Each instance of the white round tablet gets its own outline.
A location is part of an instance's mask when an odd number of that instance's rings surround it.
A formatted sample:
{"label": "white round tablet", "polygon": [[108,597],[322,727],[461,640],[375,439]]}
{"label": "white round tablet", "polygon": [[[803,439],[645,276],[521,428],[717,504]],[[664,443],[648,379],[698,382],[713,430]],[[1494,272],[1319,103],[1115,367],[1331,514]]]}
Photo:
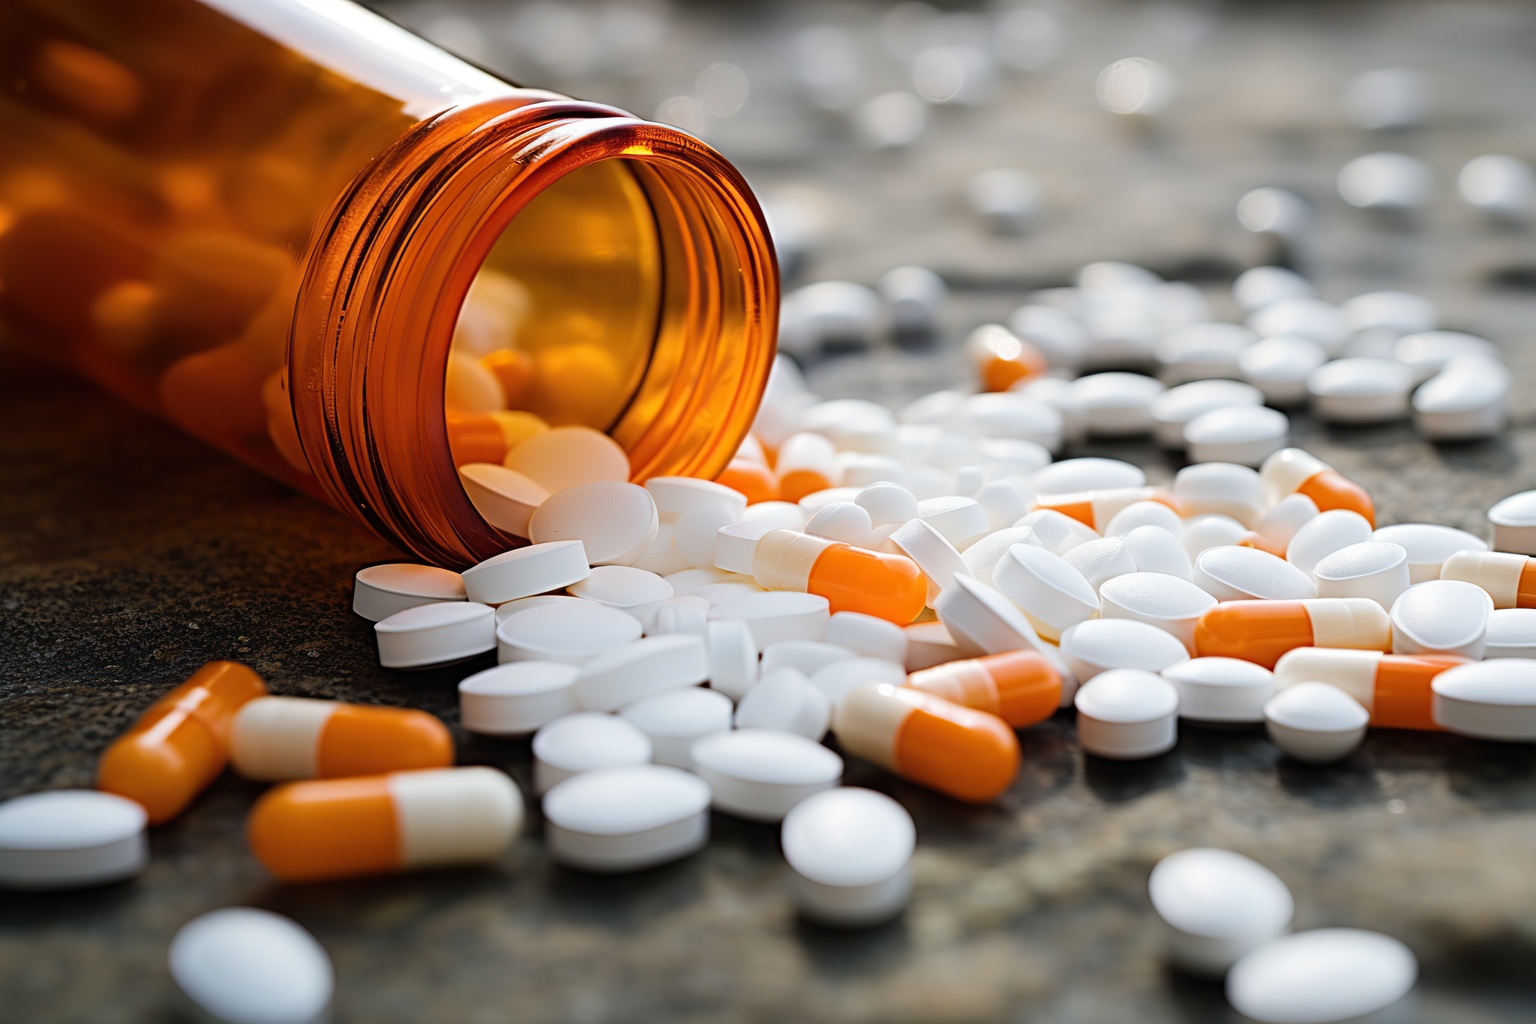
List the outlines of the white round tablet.
{"label": "white round tablet", "polygon": [[587,558],[592,565],[631,564],[645,553],[657,535],[659,523],[655,504],[648,491],[639,485],[606,480],[576,485],[552,494],[529,519],[529,538],[537,543],[577,540],[583,544]]}
{"label": "white round tablet", "polygon": [[596,567],[587,578],[569,587],[570,593],[582,599],[595,602],[631,615],[643,625],[648,624],[652,615],[661,602],[673,596],[672,587],[664,578],[652,572],[629,566],[604,565]]}
{"label": "white round tablet", "polygon": [[1275,695],[1275,681],[1272,671],[1252,662],[1228,657],[1197,657],[1163,669],[1160,674],[1175,686],[1179,694],[1179,716],[1194,722],[1227,724],[1264,722],[1264,706]]}
{"label": "white round tablet", "polygon": [[1356,597],[1372,599],[1388,610],[1411,583],[1407,552],[1401,545],[1380,541],[1365,541],[1342,548],[1322,558],[1313,569],[1317,597],[1341,598]]}
{"label": "white round tablet", "polygon": [[1276,266],[1259,266],[1248,269],[1238,276],[1233,284],[1233,297],[1244,310],[1253,311],[1285,299],[1312,297],[1315,293],[1311,284],[1306,278],[1292,270]]}
{"label": "white round tablet", "polygon": [[1037,646],[1040,642],[1034,629],[1019,607],[998,591],[969,577],[956,577],[955,585],[941,595],[934,607],[935,612],[964,655],[974,657]]}
{"label": "white round tablet", "polygon": [[1405,417],[1409,411],[1409,394],[1414,384],[1412,369],[1395,360],[1365,357],[1336,360],[1319,368],[1308,377],[1307,386],[1315,414],[1327,421],[1357,423],[1382,422]]}
{"label": "white round tablet", "polygon": [[714,809],[758,821],[778,822],[799,802],[819,792],[832,788],[842,776],[843,762],[838,755],[813,740],[788,732],[748,729],[713,735],[699,740],[691,751],[696,771],[710,786]]}
{"label": "white round tablet", "polygon": [[1166,530],[1152,525],[1135,529],[1123,538],[1125,549],[1134,560],[1136,571],[1163,573],[1187,580],[1192,579],[1192,567],[1188,553],[1178,537]]}
{"label": "white round tablet", "polygon": [[628,480],[630,472],[629,460],[623,449],[605,434],[587,426],[563,426],[533,435],[514,445],[503,460],[504,467],[526,475],[552,493],[594,482],[620,482]]}
{"label": "white round tablet", "polygon": [[1265,705],[1264,714],[1269,736],[1286,754],[1298,760],[1311,763],[1325,763],[1340,760],[1354,751],[1364,739],[1369,721],[1369,714],[1365,708],[1341,690],[1322,682],[1301,682],[1281,690]]}
{"label": "white round tablet", "polygon": [[1087,430],[1090,436],[1111,437],[1125,437],[1152,433],[1155,425],[1152,413],[1152,402],[1165,391],[1165,386],[1154,378],[1133,373],[1117,372],[1102,372],[1081,377],[1073,383],[1072,395],[1082,409]]}
{"label": "white round tablet", "polygon": [[1219,601],[1256,599],[1273,600],[1296,600],[1317,597],[1317,587],[1305,574],[1280,558],[1259,549],[1232,545],[1210,547],[1201,552],[1194,561],[1193,582]]}
{"label": "white round tablet", "polygon": [[758,680],[759,663],[755,641],[747,624],[741,620],[717,620],[708,622],[705,636],[709,669],[709,686],[738,702]]}
{"label": "white round tablet", "polygon": [[1188,658],[1188,651],[1177,638],[1153,625],[1129,619],[1098,619],[1081,623],[1067,630],[1062,636],[1060,651],[1080,684],[1107,670],[1133,667],[1155,674]]}
{"label": "white round tablet", "polygon": [[174,981],[190,1001],[215,1020],[232,1024],[310,1024],[325,1017],[334,989],[334,971],[327,952],[310,933],[290,919],[256,908],[235,907],[213,911],[192,920],[175,934],[168,951],[169,970]]}
{"label": "white round tablet", "polygon": [[1495,660],[1458,666],[1436,675],[1432,681],[1432,717],[1439,726],[1454,733],[1490,740],[1529,742],[1536,741],[1536,660],[1524,658],[1501,658]]}
{"label": "white round tablet", "polygon": [[592,602],[583,602],[581,606],[553,605],[531,609],[506,621],[498,629],[498,660],[504,663],[527,660],[563,662],[579,666],[597,655],[616,649],[640,639],[642,631],[639,621],[624,612]]}
{"label": "white round tablet", "polygon": [[1523,491],[1505,498],[1493,505],[1487,512],[1487,518],[1492,527],[1493,541],[1492,550],[1528,555],[1536,555],[1536,491]]}
{"label": "white round tablet", "polygon": [[709,604],[707,600],[692,596],[669,598],[658,605],[654,612],[648,632],[652,635],[690,633],[703,637],[707,636]]}
{"label": "white round tablet", "polygon": [[1122,537],[1114,536],[1094,540],[1070,550],[1063,557],[1067,564],[1079,572],[1096,591],[1101,589],[1104,582],[1117,576],[1138,571],[1133,555]]}
{"label": "white round tablet", "polygon": [[1014,527],[1032,529],[1035,538],[1034,543],[1058,555],[1064,555],[1075,547],[1101,537],[1097,531],[1083,523],[1054,509],[1037,509],[1018,520]]}
{"label": "white round tablet", "polygon": [[1250,316],[1248,323],[1262,338],[1267,339],[1283,336],[1298,336],[1315,342],[1330,354],[1336,352],[1346,340],[1348,331],[1347,323],[1343,313],[1338,307],[1315,298],[1298,297],[1278,301],[1264,307]]}
{"label": "white round tablet", "polygon": [[1262,480],[1256,471],[1246,466],[1217,462],[1186,466],[1176,474],[1172,490],[1175,501],[1184,516],[1191,519],[1205,514],[1217,514],[1230,517],[1250,528],[1261,517],[1267,504]]}
{"label": "white round tablet", "polygon": [[530,516],[551,494],[546,488],[525,474],[491,463],[471,463],[458,468],[460,481],[465,493],[477,511],[489,525],[518,537],[528,538]]}
{"label": "white round tablet", "polygon": [[954,577],[968,573],[968,566],[956,548],[932,526],[919,518],[913,518],[898,528],[889,538],[890,545],[913,561],[928,580],[927,598],[930,606],[942,591],[952,586]]}
{"label": "white round tablet", "polygon": [[61,790],[27,794],[0,803],[0,888],[44,890],[58,890],[103,885],[139,875],[147,865],[146,812],[138,803],[114,794],[90,790]]}
{"label": "white round tablet", "polygon": [[[1258,340],[1257,334],[1245,325],[1220,322],[1203,322],[1182,327],[1164,336],[1156,345],[1155,354],[1161,366],[1160,378],[1171,385],[1184,386],[1184,382],[1207,383],[1236,383],[1217,379],[1235,376],[1237,358],[1243,350]],[[1165,443],[1161,428],[1166,421],[1159,406],[1166,394],[1154,402],[1154,417],[1159,423],[1159,441]],[[1263,401],[1258,392],[1245,385],[1237,385],[1252,390],[1253,401]]]}
{"label": "white round tablet", "polygon": [[1120,460],[1095,457],[1081,457],[1060,461],[1044,467],[1029,477],[1029,483],[1043,497],[1097,490],[1141,487],[1146,484],[1146,474],[1139,466]]}
{"label": "white round tablet", "polygon": [[1172,684],[1152,672],[1133,668],[1115,668],[1099,673],[1080,687],[1075,696],[1079,744],[1086,753],[1112,759],[1129,760],[1156,757],[1172,749],[1177,740],[1178,693]]}
{"label": "white round tablet", "polygon": [[1470,583],[1454,580],[1434,580],[1408,587],[1390,608],[1393,652],[1400,654],[1449,654],[1474,659],[1483,658],[1489,621],[1494,609],[1491,597],[1482,588]]}
{"label": "white round tablet", "polygon": [[590,712],[583,712],[559,718],[542,727],[535,734],[532,742],[534,790],[541,795],[558,783],[574,775],[594,770],[644,764],[651,760],[653,749],[649,738],[633,723],[613,715]]}
{"label": "white round tablet", "polygon": [[496,649],[496,626],[494,609],[487,605],[470,602],[442,602],[412,607],[393,614],[378,622],[374,626],[381,665],[387,668],[411,669],[432,667],[466,659]]}
{"label": "white round tablet", "polygon": [[823,597],[806,593],[782,591],[765,591],[733,597],[714,605],[709,616],[712,621],[736,619],[746,622],[759,652],[774,643],[789,640],[821,640],[830,616],[828,600]]}
{"label": "white round tablet", "polygon": [[764,670],[758,682],[740,699],[734,718],[736,728],[779,731],[797,734],[819,742],[825,736],[831,722],[832,706],[825,692],[813,685],[803,672],[793,668],[781,668],[774,670]]}
{"label": "white round tablet", "polygon": [[864,788],[835,788],[803,800],[784,817],[780,844],[793,874],[791,888],[796,905],[807,918],[842,927],[862,927],[880,923],[898,914],[909,901],[912,883],[910,864],[917,836],[912,816],[898,803],[885,795]]}
{"label": "white round tablet", "polygon": [[1105,537],[1121,537],[1142,526],[1157,526],[1177,536],[1184,531],[1184,523],[1178,512],[1164,502],[1150,499],[1132,502],[1114,514],[1102,531]]}
{"label": "white round tablet", "polygon": [[1488,544],[1468,532],[1437,524],[1409,523],[1378,528],[1372,536],[1373,540],[1398,544],[1407,551],[1411,582],[1416,583],[1439,579],[1442,565],[1452,555],[1461,551],[1487,551]]}
{"label": "white round tablet", "polygon": [[555,720],[581,710],[575,695],[574,684],[579,671],[576,665],[541,661],[522,661],[501,665],[467,677],[458,686],[462,726],[470,732],[492,735],[526,735]]}
{"label": "white round tablet", "polygon": [[1256,467],[1267,457],[1286,446],[1290,422],[1284,413],[1259,405],[1242,405],[1215,409],[1202,414],[1185,425],[1184,436],[1189,458],[1194,463],[1221,462]]}
{"label": "white round tablet", "polygon": [[[1167,448],[1184,449],[1187,425],[1207,413],[1235,406],[1261,406],[1264,400],[1262,392],[1252,385],[1232,380],[1194,378],[1190,383],[1180,384],[1163,393],[1152,404],[1152,415],[1155,422],[1154,435],[1156,441]],[[1247,329],[1229,324],[1241,332]]]}
{"label": "white round tablet", "polygon": [[1310,497],[1296,492],[1286,496],[1275,503],[1254,526],[1254,532],[1272,552],[1284,552],[1296,533],[1304,525],[1320,514],[1316,504]]}
{"label": "white round tablet", "polygon": [[746,496],[731,488],[715,482],[691,477],[668,476],[649,478],[644,485],[655,503],[660,521],[664,523],[675,522],[688,512],[705,507],[714,507],[731,514],[731,522],[740,521],[747,508]]}
{"label": "white round tablet", "polygon": [[1326,363],[1328,355],[1322,344],[1310,338],[1294,335],[1284,335],[1266,338],[1243,351],[1238,357],[1238,373],[1242,380],[1258,388],[1269,403],[1281,406],[1293,405],[1307,399],[1307,382],[1313,372]]}
{"label": "white round tablet", "polygon": [[860,657],[839,661],[822,667],[810,676],[810,683],[827,696],[831,704],[835,706],[847,692],[857,687],[872,684],[904,685],[907,674],[903,664],[876,658]]}
{"label": "white round tablet", "polygon": [[864,508],[854,502],[834,502],[824,507],[814,514],[807,523],[804,532],[816,536],[860,547],[870,547],[870,537],[873,527],[872,517]]}
{"label": "white round tablet", "polygon": [[1485,640],[1484,658],[1536,658],[1536,609],[1497,609],[1490,614]]}
{"label": "white round tablet", "polygon": [[1236,1010],[1257,1021],[1276,1024],[1300,1024],[1350,1020],[1386,1008],[1409,993],[1417,977],[1417,962],[1412,952],[1400,941],[1374,932],[1345,928],[1311,930],[1279,938],[1250,952],[1235,963],[1226,978],[1226,996]]}
{"label": "white round tablet", "polygon": [[441,601],[462,601],[466,599],[464,581],[458,572],[432,566],[407,563],[393,563],[366,567],[356,573],[352,608],[355,614],[371,621],[377,621],[406,608]]}
{"label": "white round tablet", "polygon": [[1466,440],[1496,436],[1508,425],[1511,378],[1500,364],[1478,355],[1455,359],[1413,393],[1411,401],[1415,426],[1428,440]]}
{"label": "white round tablet", "polygon": [[646,637],[589,658],[582,665],[574,686],[577,699],[583,708],[590,711],[611,711],[631,702],[658,693],[695,686],[706,681],[710,675],[704,639],[694,634],[670,634]]}
{"label": "white round tablet", "polygon": [[1169,950],[1172,961],[1186,970],[1218,978],[1242,955],[1287,933],[1294,910],[1294,900],[1288,888],[1272,871],[1248,857],[1226,850],[1210,848],[1189,848],[1164,857],[1152,870],[1147,888],[1154,908],[1169,929]]}
{"label": "white round tablet", "polygon": [[833,643],[813,641],[784,641],[767,646],[763,653],[760,668],[761,673],[765,675],[780,668],[793,668],[809,676],[825,665],[858,656],[852,650]]}
{"label": "white round tablet", "polygon": [[690,750],[695,740],[711,734],[731,729],[733,706],[730,699],[717,691],[695,687],[647,696],[624,707],[619,716],[638,726],[651,739],[654,762],[686,769],[691,768]]}
{"label": "white round tablet", "polygon": [[1022,610],[1040,636],[1054,642],[1067,628],[1099,615],[1100,599],[1087,579],[1060,556],[1042,548],[1027,544],[1016,544],[1008,550],[993,569],[994,586]]}
{"label": "white round tablet", "polygon": [[522,598],[497,605],[495,619],[498,630],[510,617],[537,607],[563,604],[569,607],[586,607],[590,602],[565,594],[542,594],[534,596]]}
{"label": "white round tablet", "polygon": [[1130,619],[1148,623],[1172,634],[1193,654],[1195,625],[1201,615],[1217,603],[1213,597],[1191,582],[1166,574],[1134,572],[1116,577],[1105,582],[1100,589],[1103,619]]}
{"label": "white round tablet", "polygon": [[901,627],[882,619],[862,613],[841,610],[830,617],[825,633],[825,642],[849,649],[860,655],[898,663],[904,663],[907,650],[907,638]]}
{"label": "white round tablet", "polygon": [[904,523],[917,517],[917,500],[907,488],[892,482],[877,482],[862,489],[853,501],[870,515],[872,527],[893,523]]}
{"label": "white round tablet", "polygon": [[710,789],[702,780],[685,771],[665,765],[640,765],[592,771],[564,780],[549,791],[542,802],[550,857],[559,864],[592,872],[613,873],[636,871],[680,859],[702,849],[708,840]]}
{"label": "white round tablet", "polygon": [[1286,560],[1308,576],[1323,558],[1351,545],[1372,540],[1371,523],[1357,512],[1343,509],[1332,509],[1321,512],[1301,525],[1293,535],[1286,548]]}
{"label": "white round tablet", "polygon": [[494,605],[560,589],[585,579],[590,573],[587,556],[580,539],[546,543],[536,543],[494,556],[464,571],[462,579],[469,600]]}
{"label": "white round tablet", "polygon": [[1205,551],[1213,548],[1234,546],[1248,537],[1249,530],[1236,520],[1226,515],[1209,514],[1196,517],[1189,522],[1183,535],[1180,539],[1188,557],[1191,561],[1191,578],[1193,578],[1193,560]]}

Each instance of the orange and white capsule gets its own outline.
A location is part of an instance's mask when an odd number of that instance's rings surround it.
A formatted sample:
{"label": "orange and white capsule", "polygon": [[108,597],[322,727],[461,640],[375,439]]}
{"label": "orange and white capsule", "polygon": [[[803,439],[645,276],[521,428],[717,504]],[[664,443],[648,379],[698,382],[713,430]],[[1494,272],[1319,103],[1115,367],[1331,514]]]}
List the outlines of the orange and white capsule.
{"label": "orange and white capsule", "polygon": [[902,555],[878,552],[793,530],[781,529],[768,532],[758,541],[753,552],[752,573],[757,583],[767,589],[806,592],[827,598],[832,613],[843,611],[861,612],[905,626],[922,612],[927,600],[927,580],[914,561]]}
{"label": "orange and white capsule", "polygon": [[291,697],[261,697],[246,704],[235,717],[230,738],[230,762],[240,775],[259,781],[280,781],[348,777],[451,766],[455,752],[450,732],[440,720],[424,711]]}
{"label": "orange and white capsule", "polygon": [[1447,558],[1442,564],[1439,578],[1443,580],[1457,580],[1473,583],[1489,593],[1496,609],[1521,608],[1536,608],[1536,558],[1514,553],[1490,551],[1458,551]]}
{"label": "orange and white capsule", "polygon": [[238,711],[249,701],[268,694],[264,683],[254,671],[236,662],[220,661],[206,664],[185,682],[152,704],[135,723],[104,752],[98,766],[97,788],[140,802],[154,825],[174,818],[222,772],[227,762],[231,724]]}
{"label": "orange and white capsule", "polygon": [[986,803],[1007,790],[1017,775],[1021,757],[1017,737],[1000,717],[959,705],[918,688],[876,684],[861,686],[847,692],[839,702],[834,713],[833,728],[843,752],[869,760],[909,780],[967,802]]}
{"label": "orange and white capsule", "polygon": [[494,861],[521,831],[524,815],[522,798],[514,782],[504,773],[487,767],[464,767],[328,780],[296,782],[272,788],[257,801],[246,826],[252,854],[276,877],[289,883]]}
{"label": "orange and white capsule", "polygon": [[836,448],[828,438],[818,433],[798,433],[786,438],[778,450],[775,465],[779,497],[786,501],[797,502],[806,495],[835,486],[839,479]]}
{"label": "orange and white capsule", "polygon": [[1157,487],[1128,487],[1096,490],[1049,496],[1036,502],[1031,511],[1046,510],[1057,511],[1101,533],[1116,514],[1132,504],[1143,501],[1152,501],[1168,506],[1178,513],[1178,506],[1171,494],[1165,489]]}
{"label": "orange and white capsule", "polygon": [[1039,651],[1019,650],[973,659],[953,661],[912,673],[908,676],[906,685],[935,695],[962,706],[996,715],[1014,729],[1027,727],[1051,717],[1061,705],[1062,678],[1056,667]]}
{"label": "orange and white capsule", "polygon": [[1045,355],[1035,346],[1001,325],[991,324],[975,329],[966,341],[967,352],[980,377],[982,390],[990,392],[1005,391],[1018,382],[1045,374],[1050,369]]}
{"label": "orange and white capsule", "polygon": [[1432,714],[1433,697],[1431,683],[1440,673],[1466,663],[1466,659],[1445,655],[1395,655],[1372,651],[1302,648],[1285,654],[1274,667],[1277,691],[1304,682],[1322,682],[1340,689],[1361,704],[1370,714],[1370,723],[1378,727],[1423,730],[1439,730]]}
{"label": "orange and white capsule", "polygon": [[1285,653],[1300,648],[1354,649],[1385,652],[1392,650],[1390,617],[1378,602],[1364,598],[1316,598],[1296,600],[1242,600],[1223,602],[1203,613],[1195,626],[1194,647],[1197,657],[1233,657],[1272,668]]}
{"label": "orange and white capsule", "polygon": [[1312,499],[1320,511],[1343,509],[1357,512],[1375,527],[1374,504],[1367,491],[1306,451],[1296,448],[1286,448],[1266,458],[1260,469],[1260,475],[1271,502],[1277,502],[1290,494],[1302,494]]}

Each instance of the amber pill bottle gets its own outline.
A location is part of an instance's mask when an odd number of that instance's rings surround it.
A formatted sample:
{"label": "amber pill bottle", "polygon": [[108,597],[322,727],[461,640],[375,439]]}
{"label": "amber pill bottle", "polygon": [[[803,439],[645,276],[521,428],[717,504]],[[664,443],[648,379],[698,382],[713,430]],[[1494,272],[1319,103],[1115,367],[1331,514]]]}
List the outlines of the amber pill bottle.
{"label": "amber pill bottle", "polygon": [[445,409],[445,388],[476,294],[489,295],[492,324],[514,340],[490,354],[510,408],[553,425],[584,424],[607,432],[629,452],[635,478],[672,474],[711,476],[723,468],[750,426],[771,362],[778,304],[776,263],[761,212],[743,178],[719,154],[689,135],[606,106],[508,84],[346,0],[11,0],[0,4],[0,329],[17,342],[72,366],[101,385],[270,474],[326,500],[398,546],[434,563],[462,567],[519,543],[482,520],[460,486],[455,462],[486,439],[487,416]]}

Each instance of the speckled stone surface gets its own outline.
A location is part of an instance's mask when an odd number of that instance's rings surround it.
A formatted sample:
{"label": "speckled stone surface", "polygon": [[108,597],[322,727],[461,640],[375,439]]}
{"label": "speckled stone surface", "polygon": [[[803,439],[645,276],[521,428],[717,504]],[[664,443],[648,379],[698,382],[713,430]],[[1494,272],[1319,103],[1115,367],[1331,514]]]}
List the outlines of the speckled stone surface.
{"label": "speckled stone surface", "polygon": [[[855,762],[846,781],[890,793],[915,814],[919,836],[912,907],[895,923],[849,934],[798,922],[789,903],[775,828],[715,816],[710,847],[686,861],[625,878],[590,877],[550,865],[537,822],[495,868],[319,885],[278,886],[246,852],[242,822],[260,787],[225,775],[181,818],[152,832],[152,867],[135,882],[59,896],[0,894],[0,1021],[104,1023],[164,1020],[174,1002],[164,955],[174,930],[201,912],[248,904],[290,915],[321,939],[338,969],[337,1022],[663,1021],[1017,1021],[1086,1024],[1235,1021],[1217,986],[1168,972],[1144,884],[1156,859],[1186,845],[1215,844],[1253,855],[1274,869],[1297,895],[1297,926],[1346,925],[1382,930],[1409,943],[1424,969],[1416,995],[1394,1020],[1478,1024],[1536,1017],[1536,748],[1379,730],[1343,765],[1312,768],[1285,761],[1259,731],[1185,728],[1173,754],[1130,765],[1083,757],[1066,712],[1022,735],[1026,765],[1016,785],[992,807],[963,807]],[[1222,274],[1267,257],[1261,243],[1228,226],[1232,200],[1251,184],[1288,183],[1319,200],[1326,216],[1299,258],[1330,300],[1386,285],[1419,289],[1440,303],[1447,323],[1497,338],[1517,373],[1516,424],[1504,439],[1434,448],[1404,425],[1331,431],[1298,417],[1295,438],[1373,490],[1384,522],[1439,521],[1486,534],[1481,511],[1502,495],[1536,485],[1531,296],[1506,287],[1530,259],[1530,233],[1487,233],[1449,198],[1447,173],[1478,151],[1525,148],[1534,118],[1514,101],[1536,90],[1526,50],[1536,19],[1519,6],[1397,5],[1386,8],[1260,7],[1177,46],[1152,30],[1180,10],[1088,5],[1066,19],[1074,41],[1058,71],[1013,83],[990,111],[938,111],[929,145],[912,156],[865,156],[830,143],[775,156],[735,125],[718,139],[766,189],[811,184],[849,200],[823,252],[803,274],[867,279],[897,261],[928,260],[960,284],[946,343],[936,350],[838,358],[811,370],[823,393],[896,399],[965,377],[952,345],[963,328],[1009,311],[1026,286],[1063,282],[1087,258],[1132,257],[1164,270],[1204,267],[1220,314]],[[527,789],[528,743],[467,737],[458,727],[454,682],[483,664],[414,674],[379,669],[368,624],[349,614],[351,573],[395,554],[340,516],[60,373],[0,349],[0,796],[90,784],[97,754],[154,697],[211,658],[244,660],[282,693],[425,707],[453,726],[462,762],[504,767]],[[1442,175],[1436,202],[1418,227],[1367,225],[1326,197],[1341,161],[1378,144],[1339,128],[1330,98],[1349,72],[1391,61],[1421,61],[1442,86],[1439,116],[1425,132],[1390,144],[1424,151]],[[1127,138],[1084,103],[1097,68],[1143,44],[1182,73],[1185,98],[1160,142]],[[986,237],[956,213],[959,182],[1003,157],[1039,170],[1055,206],[1042,232],[1020,243]],[[688,7],[678,39],[689,79],[704,61],[768,46]],[[1087,449],[1135,460],[1164,481],[1178,466],[1148,444]],[[575,92],[626,102],[617,88],[556,82]],[[1287,81],[1296,86],[1282,103],[1254,82]],[[1239,117],[1245,97],[1263,116]]]}

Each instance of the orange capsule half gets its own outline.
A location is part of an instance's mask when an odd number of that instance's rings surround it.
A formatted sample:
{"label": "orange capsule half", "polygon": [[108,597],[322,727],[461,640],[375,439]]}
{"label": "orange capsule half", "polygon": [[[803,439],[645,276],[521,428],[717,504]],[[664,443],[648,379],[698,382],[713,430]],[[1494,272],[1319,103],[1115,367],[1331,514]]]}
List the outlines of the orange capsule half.
{"label": "orange capsule half", "polygon": [[1012,728],[1024,728],[1051,717],[1061,705],[1062,678],[1059,671],[1042,653],[1030,650],[1018,650],[978,658],[948,662],[909,674],[906,685],[938,696],[957,704],[998,716]]}
{"label": "orange capsule half", "polygon": [[248,702],[234,718],[230,742],[230,761],[235,771],[248,778],[264,781],[284,781],[382,774],[390,772],[447,767],[453,763],[454,749],[450,732],[440,720],[420,710],[359,705],[332,701],[286,697],[264,697]]}
{"label": "orange capsule half", "polygon": [[1377,651],[1335,650],[1302,648],[1282,656],[1275,669],[1276,686],[1279,690],[1303,682],[1323,682],[1342,690],[1367,709],[1372,726],[1420,730],[1439,730],[1432,712],[1433,700],[1431,682],[1440,673],[1465,663],[1467,659],[1446,655],[1391,655]]}
{"label": "orange capsule half", "polygon": [[206,664],[185,682],[156,701],[139,719],[102,754],[97,773],[97,788],[132,799],[145,807],[150,823],[159,824],[174,818],[223,771],[228,759],[229,734],[234,717],[245,704],[268,693],[262,679],[246,666],[226,660]]}
{"label": "orange capsule half", "polygon": [[927,580],[914,561],[904,556],[874,551],[797,531],[781,529],[769,532],[758,541],[753,554],[753,576],[760,585],[768,589],[806,592],[827,598],[831,612],[850,611],[872,615],[903,626],[920,615],[927,602]]}
{"label": "orange capsule half", "polygon": [[1320,598],[1296,600],[1244,600],[1223,602],[1203,613],[1194,628],[1195,655],[1238,658],[1272,668],[1284,654],[1298,648],[1320,648],[1386,651],[1391,650],[1391,625],[1386,611],[1375,601],[1363,598]]}

